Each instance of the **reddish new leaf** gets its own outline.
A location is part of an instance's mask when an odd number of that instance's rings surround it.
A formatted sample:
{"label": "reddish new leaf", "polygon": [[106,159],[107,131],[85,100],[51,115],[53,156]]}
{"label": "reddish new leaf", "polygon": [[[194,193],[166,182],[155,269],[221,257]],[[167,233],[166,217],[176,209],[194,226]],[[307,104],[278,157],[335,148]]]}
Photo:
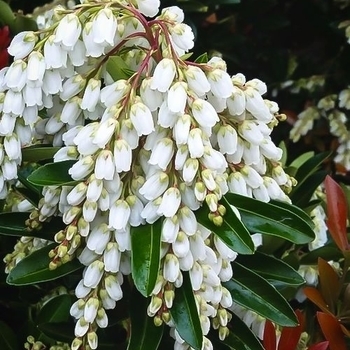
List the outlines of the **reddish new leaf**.
{"label": "reddish new leaf", "polygon": [[299,325],[295,327],[284,327],[281,333],[281,336],[278,345],[278,350],[294,350],[296,349],[299,342],[300,337],[303,330],[303,318],[302,314],[300,310],[296,310],[295,312],[297,316],[299,321]]}
{"label": "reddish new leaf", "polygon": [[329,346],[330,350],[347,350],[347,348],[343,332],[337,319],[332,315],[321,312],[317,312],[317,318],[322,331],[324,336],[329,342]]}
{"label": "reddish new leaf", "polygon": [[321,294],[316,288],[312,287],[305,287],[304,286],[303,291],[307,298],[320,308],[323,311],[327,313],[331,314],[327,304],[323,298]]}
{"label": "reddish new leaf", "polygon": [[313,345],[309,347],[308,346],[308,350],[327,350],[329,345],[329,341],[325,341],[320,343],[318,343]]}
{"label": "reddish new leaf", "polygon": [[338,274],[335,271],[332,266],[329,265],[327,261],[326,261],[319,257],[318,262],[319,275],[320,285],[320,291],[322,296],[329,308],[332,313],[335,313],[335,309],[341,287]]}
{"label": "reddish new leaf", "polygon": [[346,227],[347,215],[347,204],[345,195],[343,191],[339,185],[328,175],[325,180],[325,184],[327,204],[327,217],[328,215],[327,225],[330,233],[334,241],[340,250],[344,251],[349,248],[347,237]]}
{"label": "reddish new leaf", "polygon": [[263,345],[265,350],[276,350],[276,331],[274,326],[271,321],[267,320],[266,319],[263,337]]}

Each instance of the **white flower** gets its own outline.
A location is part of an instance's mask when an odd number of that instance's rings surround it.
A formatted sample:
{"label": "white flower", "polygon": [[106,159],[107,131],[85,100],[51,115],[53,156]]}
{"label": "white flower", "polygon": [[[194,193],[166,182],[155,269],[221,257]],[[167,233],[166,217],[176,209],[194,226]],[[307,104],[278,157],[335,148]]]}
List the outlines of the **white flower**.
{"label": "white flower", "polygon": [[80,21],[78,17],[75,13],[69,13],[60,20],[56,29],[54,43],[62,43],[68,50],[72,50],[78,39],[81,33],[81,29],[82,27]]}
{"label": "white flower", "polygon": [[23,31],[16,35],[13,39],[8,48],[8,51],[11,56],[13,56],[15,60],[24,58],[25,57],[33,50],[37,40],[37,38],[33,31]]}
{"label": "white flower", "polygon": [[153,150],[151,154],[151,156],[149,160],[149,164],[156,165],[158,165],[164,172],[172,159],[174,154],[174,145],[172,139],[168,138],[164,138],[160,140],[159,140]]}
{"label": "white flower", "polygon": [[102,277],[104,269],[104,263],[98,260],[95,260],[90,264],[84,272],[84,278],[83,276],[84,284],[87,287],[93,288],[96,288]]}
{"label": "white flower", "polygon": [[61,113],[61,121],[68,124],[69,125],[76,125],[76,122],[81,114],[82,111],[80,107],[81,99],[80,97],[74,96],[67,101],[64,106]]}
{"label": "white flower", "polygon": [[4,142],[4,148],[9,160],[17,160],[21,158],[21,142],[19,138],[18,138],[16,134],[12,134],[5,137]]}
{"label": "white flower", "polygon": [[191,109],[194,117],[201,127],[213,127],[218,120],[219,122],[219,118],[217,114],[217,113],[212,105],[206,101],[201,99],[196,99],[192,104]]}
{"label": "white flower", "polygon": [[167,254],[165,257],[163,271],[163,275],[164,279],[172,283],[174,283],[178,277],[180,273],[179,261],[177,257],[175,255],[171,254]]}
{"label": "white flower", "polygon": [[182,172],[183,181],[184,180],[186,184],[191,184],[197,174],[197,172],[199,168],[199,163],[197,159],[194,159],[188,158],[185,163]]}
{"label": "white flower", "polygon": [[173,128],[173,137],[175,140],[177,146],[187,143],[189,135],[191,124],[191,119],[190,115],[186,114],[182,114],[184,115],[179,116]]}
{"label": "white flower", "polygon": [[272,115],[269,109],[266,105],[262,97],[259,93],[258,91],[251,87],[249,87],[243,92],[245,92],[246,100],[246,109],[257,119],[265,122],[269,122],[272,118]]}
{"label": "white flower", "polygon": [[240,115],[245,111],[246,105],[246,100],[244,92],[240,89],[235,86],[234,86],[232,95],[228,98],[227,98],[226,102],[229,113],[233,116]]}
{"label": "white flower", "polygon": [[207,76],[209,83],[211,87],[211,92],[212,92],[214,96],[221,98],[227,98],[231,96],[232,94],[234,89],[232,81],[228,73],[220,69],[215,69],[211,71],[210,71]]}
{"label": "white flower", "polygon": [[176,72],[176,68],[175,64],[173,60],[168,58],[163,58],[157,65],[154,71],[150,87],[154,90],[157,90],[161,92],[166,92],[170,87],[174,79]]}
{"label": "white flower", "polygon": [[157,211],[157,214],[162,215],[166,217],[170,217],[174,216],[179,208],[181,201],[181,195],[179,189],[175,187],[171,187],[167,190],[166,190],[162,197],[162,200],[160,205]]}
{"label": "white flower", "polygon": [[164,193],[164,192],[168,187],[169,182],[169,178],[167,174],[164,172],[156,172],[146,180],[146,181],[141,187],[139,190],[140,194],[145,198],[150,201],[155,199]]}
{"label": "white flower", "polygon": [[183,114],[184,112],[187,100],[187,84],[183,82],[175,82],[171,87],[168,92],[167,103],[169,110],[175,113],[179,113]]}
{"label": "white flower", "polygon": [[52,95],[57,94],[62,91],[63,87],[62,86],[62,79],[58,70],[46,70],[43,79],[43,83],[42,88],[43,92],[47,95],[51,94]]}
{"label": "white flower", "polygon": [[160,4],[160,0],[136,0],[139,11],[143,14],[148,17],[153,17],[158,13]]}
{"label": "white flower", "polygon": [[86,22],[84,26],[84,28],[82,34],[83,41],[86,49],[86,56],[96,57],[96,58],[101,56],[104,55],[105,47],[105,45],[96,43],[94,40],[93,31],[92,32],[93,23],[91,22]]}
{"label": "white flower", "polygon": [[62,49],[60,45],[60,44],[54,42],[55,38],[55,35],[50,35],[45,42],[44,47],[44,55],[47,69],[51,69],[51,68],[55,69],[63,67],[65,67],[67,63],[67,51]]}
{"label": "white flower", "polygon": [[228,154],[232,154],[236,152],[237,148],[237,133],[235,129],[230,125],[224,125],[219,128],[217,135],[218,144],[221,152],[224,154],[226,153]]}
{"label": "white flower", "polygon": [[85,178],[88,174],[92,172],[95,163],[92,157],[90,156],[86,156],[78,161],[70,168],[68,172],[74,180],[81,180]]}
{"label": "white flower", "polygon": [[114,148],[114,161],[116,169],[118,173],[125,171],[126,172],[130,170],[132,161],[132,152],[131,148],[128,143],[124,140],[120,139],[115,141]]}
{"label": "white flower", "polygon": [[88,322],[92,323],[95,319],[96,318],[99,305],[99,301],[97,298],[91,297],[93,298],[89,298],[85,305],[84,310],[84,319]]}
{"label": "white flower", "polygon": [[[158,125],[159,125],[164,128],[173,128],[179,113],[175,112],[172,112],[169,108],[167,100],[164,100],[159,109],[158,113],[158,117],[157,121]],[[152,91],[156,91],[158,90],[154,90]]]}
{"label": "white flower", "polygon": [[194,128],[190,131],[188,139],[188,148],[190,155],[191,158],[199,158],[203,156],[204,152],[204,147],[203,143],[202,130],[198,128]]}
{"label": "white flower", "polygon": [[118,244],[115,242],[109,242],[107,245],[106,249],[104,252],[103,260],[105,265],[105,271],[117,273],[119,270],[121,253],[118,248]]}
{"label": "white flower", "polygon": [[95,17],[92,22],[92,33],[93,41],[98,44],[103,44],[107,43],[112,46],[114,45],[114,39],[117,27],[117,20],[113,13],[111,9],[106,7],[99,11]]}
{"label": "white flower", "polygon": [[151,86],[152,78],[149,77],[144,79],[143,80],[140,87],[140,95],[143,103],[149,108],[151,112],[155,111],[156,109],[160,107],[163,101],[163,94],[159,91],[154,89],[152,90],[150,86]]}
{"label": "white flower", "polygon": [[129,219],[130,213],[131,211],[128,203],[124,200],[118,200],[111,206],[109,216],[109,227],[113,228],[117,230],[125,230],[127,224]]}
{"label": "white flower", "polygon": [[27,79],[34,82],[37,81],[42,82],[46,67],[45,61],[44,60],[44,56],[38,51],[33,51],[29,56],[28,60],[27,73]]}
{"label": "white flower", "polygon": [[20,59],[13,62],[8,69],[4,77],[4,82],[8,88],[18,92],[22,90],[26,83],[27,73],[27,65],[24,61]]}
{"label": "white flower", "polygon": [[106,145],[110,141],[112,136],[115,132],[116,128],[118,124],[117,120],[113,119],[114,118],[110,118],[98,124],[98,126],[93,138],[92,142],[98,146],[98,147],[103,149]]}
{"label": "white flower", "polygon": [[185,51],[187,51],[193,48],[194,44],[194,35],[192,30],[191,27],[183,23],[177,23],[177,24],[170,26],[169,29],[171,36],[171,38],[176,45],[181,49]]}
{"label": "white flower", "polygon": [[100,152],[96,160],[95,169],[95,175],[97,179],[99,179],[112,180],[114,176],[115,170],[115,165],[113,159],[113,153],[109,150],[105,149]]}
{"label": "white flower", "polygon": [[60,97],[63,101],[67,101],[68,100],[79,93],[81,91],[82,91],[85,86],[86,82],[86,80],[83,76],[79,74],[75,74],[64,82],[62,88],[62,92],[60,93]]}
{"label": "white flower", "polygon": [[123,295],[122,288],[121,290],[120,284],[116,276],[113,275],[109,275],[106,279],[105,277],[105,284],[108,294],[113,300],[117,301],[121,299],[122,299]]}
{"label": "white flower", "polygon": [[210,85],[206,76],[204,72],[198,67],[190,65],[185,71],[185,75],[189,88],[192,90],[200,97],[204,95],[210,90]]}
{"label": "white flower", "polygon": [[83,98],[81,103],[81,107],[82,109],[86,109],[92,113],[95,109],[100,96],[101,81],[94,78],[91,78],[88,82],[84,92]]}
{"label": "white flower", "polygon": [[249,142],[255,145],[259,145],[263,142],[264,138],[264,136],[261,132],[258,126],[254,121],[246,120],[244,121],[239,126],[238,131],[243,138]]}
{"label": "white flower", "polygon": [[133,104],[132,105],[130,109],[130,118],[137,132],[138,136],[145,135],[149,135],[153,130],[154,132],[154,125],[152,116],[151,112],[147,106],[141,102],[137,102]]}
{"label": "white flower", "polygon": [[173,243],[175,240],[179,231],[179,223],[178,218],[176,215],[172,217],[165,218],[162,224],[161,236],[162,242],[164,242]]}

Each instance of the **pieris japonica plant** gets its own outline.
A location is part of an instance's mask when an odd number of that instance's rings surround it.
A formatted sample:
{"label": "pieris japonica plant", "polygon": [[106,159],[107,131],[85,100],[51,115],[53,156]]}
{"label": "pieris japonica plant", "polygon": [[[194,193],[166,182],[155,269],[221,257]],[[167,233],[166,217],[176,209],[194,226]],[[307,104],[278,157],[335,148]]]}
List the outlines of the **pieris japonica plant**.
{"label": "pieris japonica plant", "polygon": [[[282,326],[296,326],[297,318],[289,304],[273,285],[267,272],[259,269],[259,260],[274,264],[279,285],[301,285],[304,281],[291,267],[280,260],[255,251],[266,235],[273,235],[296,244],[308,244],[314,237],[311,219],[301,210],[290,204],[289,194],[295,182],[281,167],[282,150],[271,140],[271,132],[285,116],[279,113],[277,104],[262,97],[268,88],[259,78],[246,81],[244,74],[229,75],[223,58],[202,56],[190,62],[194,38],[191,27],[184,23],[184,13],[178,6],[160,9],[160,0],[87,0],[71,9],[56,7],[38,31],[23,31],[14,37],[8,49],[14,61],[0,72],[0,195],[5,201],[4,211],[0,216],[1,233],[20,236],[13,252],[5,256],[7,282],[12,285],[38,285],[70,275],[70,283],[61,279],[66,291],[41,304],[37,324],[47,338],[69,342],[72,350],[95,349],[120,342],[132,349],[168,349],[170,336],[174,349],[214,349],[214,345],[234,347],[246,345],[251,349],[262,349],[263,326],[250,330],[239,317],[238,306],[251,310],[260,316]],[[106,336],[107,329],[123,329],[125,333],[122,341]],[[46,318],[49,308],[62,310],[63,318]],[[63,321],[71,325],[74,336],[58,331]]]}

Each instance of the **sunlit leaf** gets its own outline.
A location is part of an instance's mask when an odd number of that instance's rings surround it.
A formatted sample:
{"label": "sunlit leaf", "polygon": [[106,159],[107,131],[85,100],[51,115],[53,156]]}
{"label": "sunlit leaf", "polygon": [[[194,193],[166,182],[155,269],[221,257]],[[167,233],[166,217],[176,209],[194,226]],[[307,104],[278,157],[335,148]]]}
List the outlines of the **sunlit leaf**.
{"label": "sunlit leaf", "polygon": [[162,221],[158,220],[153,224],[147,224],[131,228],[131,237],[132,253],[131,257],[132,267],[132,274],[135,285],[142,295],[146,296],[150,295],[156,283],[160,264],[161,236]]}
{"label": "sunlit leaf", "polygon": [[202,350],[202,345],[203,337],[198,313],[189,274],[186,272],[182,272],[183,276],[183,283],[181,287],[176,289],[173,305],[170,311],[175,327],[182,339],[186,341],[190,346],[196,350]]}

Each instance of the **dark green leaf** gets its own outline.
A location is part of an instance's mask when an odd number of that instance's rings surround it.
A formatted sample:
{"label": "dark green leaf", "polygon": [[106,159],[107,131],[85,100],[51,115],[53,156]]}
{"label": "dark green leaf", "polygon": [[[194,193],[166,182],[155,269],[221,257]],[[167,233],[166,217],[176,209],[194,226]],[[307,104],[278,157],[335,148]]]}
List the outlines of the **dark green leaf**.
{"label": "dark green leaf", "polygon": [[151,293],[156,283],[159,269],[160,261],[161,235],[162,221],[159,220],[153,224],[148,224],[131,228],[131,237],[132,253],[131,257],[132,265],[132,272],[133,280],[137,288],[143,296],[149,296]]}
{"label": "dark green leaf", "polygon": [[50,258],[49,258],[48,254],[56,245],[55,243],[49,245],[34,252],[19,262],[10,272],[6,280],[8,284],[15,285],[25,285],[38,283],[57,279],[72,272],[82,268],[82,266],[79,261],[75,259],[53,270],[49,269]]}
{"label": "dark green leaf", "polygon": [[331,152],[322,152],[324,153],[320,153],[309,159],[299,167],[295,175],[295,179],[299,182],[298,183],[297,187],[301,186],[302,183],[310,176],[317,171],[317,170],[320,166],[331,154]]}
{"label": "dark green leaf", "polygon": [[72,304],[72,297],[67,294],[63,294],[55,297],[49,300],[41,309],[36,320],[36,324],[48,323],[67,322],[70,318],[70,308]]}
{"label": "dark green leaf", "polygon": [[37,169],[32,173],[28,176],[28,181],[35,185],[40,186],[52,186],[73,185],[77,183],[77,181],[73,180],[69,174],[68,171],[73,165],[77,161],[73,160],[64,161],[55,163],[49,163],[42,166]]}
{"label": "dark green leaf", "polygon": [[312,251],[311,251],[302,257],[300,261],[300,264],[307,265],[312,265],[317,264],[318,258],[320,257],[327,261],[332,260],[338,261],[343,255],[342,254],[340,250],[333,244],[328,244],[328,245],[318,248]]}
{"label": "dark green leaf", "polygon": [[0,235],[19,236],[24,236],[42,238],[48,240],[53,240],[54,235],[60,230],[64,228],[64,224],[61,218],[53,218],[50,222],[42,224],[42,228],[38,230],[28,230],[27,225],[26,227],[25,222],[29,217],[30,213],[24,212],[5,212],[0,214]]}
{"label": "dark green leaf", "polygon": [[254,255],[250,256],[239,255],[236,260],[239,263],[245,267],[253,271],[262,277],[275,285],[286,285],[297,286],[302,284],[305,282],[298,272],[293,269],[293,268],[283,261],[274,257],[275,256],[264,254],[265,253],[256,252]]}
{"label": "dark green leaf", "polygon": [[310,176],[293,190],[290,195],[292,201],[296,206],[303,207],[308,207],[312,196],[319,185],[323,182],[325,178],[328,173],[326,170],[322,170],[315,173]]}
{"label": "dark green leaf", "polygon": [[36,207],[41,197],[42,188],[34,185],[27,180],[28,176],[37,169],[37,166],[31,165],[33,164],[28,164],[28,165],[20,167],[18,171],[18,179],[24,187],[16,187],[16,190],[22,194],[26,198]]}
{"label": "dark green leaf", "polygon": [[12,329],[5,323],[1,320],[0,321],[0,349],[3,350],[15,350],[19,349],[19,346],[18,341],[16,335]]}
{"label": "dark green leaf", "polygon": [[46,323],[42,323],[38,325],[39,330],[44,333],[47,337],[49,337],[58,341],[70,343],[73,341],[74,337],[74,323],[72,322],[48,322]]}
{"label": "dark green leaf", "polygon": [[30,162],[37,162],[43,160],[52,159],[55,154],[60,148],[61,147],[55,147],[47,145],[35,145],[28,147],[22,148],[22,153],[23,161]]}
{"label": "dark green leaf", "polygon": [[147,313],[147,307],[150,300],[144,297],[135,289],[134,289],[131,295],[130,306],[131,333],[127,350],[142,350],[157,349],[162,338],[164,328],[163,325],[159,327],[155,326],[153,317],[149,317]]}
{"label": "dark green leaf", "polygon": [[201,54],[198,58],[197,56],[197,59],[195,61],[195,63],[207,63],[209,59],[208,56],[208,54],[206,53]]}
{"label": "dark green leaf", "polygon": [[122,79],[129,79],[135,72],[131,70],[127,64],[126,63],[124,59],[119,56],[110,56],[108,59],[106,67],[108,73],[110,74],[114,81],[116,81]]}
{"label": "dark green leaf", "polygon": [[314,240],[314,234],[313,230],[307,222],[301,217],[298,214],[301,210],[292,205],[284,204],[281,206],[269,203],[265,203],[255,199],[235,194],[229,193],[225,195],[225,197],[229,203],[233,205],[239,210],[244,224],[251,233],[260,233],[280,237],[297,244],[304,244]]}
{"label": "dark green leaf", "polygon": [[223,342],[226,345],[235,350],[265,350],[260,342],[248,327],[239,317],[232,313],[232,319],[230,323],[232,324],[232,330]]}
{"label": "dark green leaf", "polygon": [[242,265],[234,261],[233,267],[234,271],[234,278],[223,284],[230,292],[234,301],[238,304],[257,313],[258,314],[282,326],[292,327],[298,324],[296,316],[288,303],[278,291],[263,278],[256,273],[246,268]]}
{"label": "dark green leaf", "polygon": [[233,211],[228,202],[224,197],[221,204],[223,204],[226,209],[226,213],[223,218],[223,223],[221,226],[217,226],[208,218],[209,210],[205,207],[203,207],[196,212],[196,215],[198,222],[213,232],[230,248],[240,254],[252,254],[255,248],[249,232],[242,222],[236,215]]}
{"label": "dark green leaf", "polygon": [[175,297],[173,305],[170,311],[175,327],[182,339],[186,341],[190,346],[196,350],[201,350],[202,346],[203,337],[198,313],[189,274],[187,272],[183,272],[183,283],[181,287],[175,290]]}

